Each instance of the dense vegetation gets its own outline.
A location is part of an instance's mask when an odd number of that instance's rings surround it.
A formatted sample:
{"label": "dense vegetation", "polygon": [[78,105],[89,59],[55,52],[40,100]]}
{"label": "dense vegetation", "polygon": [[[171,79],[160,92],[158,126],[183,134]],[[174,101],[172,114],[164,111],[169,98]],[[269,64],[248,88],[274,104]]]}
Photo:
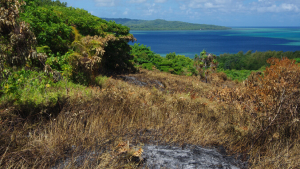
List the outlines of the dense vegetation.
{"label": "dense vegetation", "polygon": [[[21,2],[14,0],[10,0],[1,2],[1,38],[1,66],[0,64],[1,73],[0,78],[1,90],[0,94],[4,94],[1,100],[11,101],[13,100],[17,101],[22,100],[22,90],[26,88],[25,78],[33,78],[34,82],[27,81],[37,88],[44,88],[44,85],[55,86],[52,82],[57,82],[63,79],[69,80],[72,82],[87,85],[96,84],[96,78],[100,73],[113,71],[118,72],[134,72],[135,69],[129,60],[133,58],[130,54],[130,47],[127,42],[135,40],[133,35],[129,34],[129,28],[125,26],[119,25],[114,22],[108,22],[92,15],[82,9],[77,9],[70,7],[66,7],[66,3],[61,3],[60,1],[42,0],[37,0],[31,1]],[[32,76],[39,76],[40,81]]]}
{"label": "dense vegetation", "polygon": [[244,54],[243,52],[240,52],[236,54],[221,54],[217,59],[219,63],[219,68],[227,69],[232,70],[230,69],[241,70],[257,70],[263,67],[270,66],[267,62],[268,59],[272,57],[277,58],[281,58],[286,57],[290,59],[300,58],[300,51],[290,52],[274,51],[258,52],[256,52],[249,51]]}
{"label": "dense vegetation", "polygon": [[193,60],[189,58],[182,55],[176,55],[176,53],[170,53],[165,56],[167,57],[163,57],[159,55],[152,51],[151,51],[150,47],[148,47],[142,44],[142,45],[135,43],[132,47],[131,53],[134,57],[133,62],[138,66],[140,65],[142,68],[150,70],[157,69],[161,71],[173,73],[171,74],[183,75],[181,74],[188,75],[192,75],[196,73],[196,71],[193,65]]}
{"label": "dense vegetation", "polygon": [[183,22],[177,21],[168,21],[160,19],[152,20],[141,20],[121,18],[102,18],[108,21],[112,20],[119,24],[121,24],[127,26],[132,30],[223,30],[230,29],[230,28],[222,26],[211,25],[201,24],[196,24]]}
{"label": "dense vegetation", "polygon": [[226,73],[229,78],[233,79],[237,79],[238,81],[242,81],[246,79],[251,73],[253,71],[258,71],[262,72],[266,67],[271,65],[266,61],[270,58],[281,58],[286,57],[290,59],[295,59],[297,63],[298,62],[299,62],[300,55],[300,51],[290,52],[275,51],[257,52],[248,51],[247,53],[240,52],[236,54],[221,54],[218,58],[217,56],[218,66],[218,71]]}
{"label": "dense vegetation", "polygon": [[[0,1],[0,154],[0,168],[139,168],[143,161],[135,161],[141,158],[143,144],[157,144],[184,145],[223,146],[233,154],[238,154],[240,158],[249,162],[249,168],[299,168],[300,127],[299,90],[300,69],[298,52],[266,52],[227,54],[218,57],[203,51],[193,59],[171,53],[163,58],[144,45],[138,44],[129,47],[128,42],[135,40],[128,27],[105,21],[90,14],[86,10],[69,7],[59,1],[43,0],[26,1],[27,5],[17,0]],[[242,83],[228,79],[230,73],[233,79],[249,78]],[[125,82],[124,76],[134,81]],[[257,69],[262,72],[250,72]],[[206,83],[199,81],[204,79]]]}

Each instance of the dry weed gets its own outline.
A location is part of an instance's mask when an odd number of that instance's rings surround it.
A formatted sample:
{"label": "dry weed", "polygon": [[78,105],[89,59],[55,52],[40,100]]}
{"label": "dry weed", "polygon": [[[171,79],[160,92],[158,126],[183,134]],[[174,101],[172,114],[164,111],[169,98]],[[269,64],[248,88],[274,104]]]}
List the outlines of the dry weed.
{"label": "dry weed", "polygon": [[[61,166],[63,168],[107,168],[138,167],[139,163],[128,160],[134,156],[141,155],[143,144],[160,144],[179,145],[191,144],[207,146],[222,145],[232,152],[237,153],[243,153],[246,161],[249,155],[254,168],[264,167],[269,168],[282,166],[292,168],[299,166],[298,162],[299,142],[295,139],[289,142],[289,146],[282,146],[281,135],[272,134],[271,144],[262,146],[252,146],[248,139],[255,136],[251,114],[247,114],[244,105],[231,98],[234,94],[233,90],[241,92],[247,92],[242,88],[224,88],[217,80],[215,84],[203,83],[196,77],[179,76],[152,71],[141,70],[141,73],[130,75],[148,84],[154,80],[160,81],[164,86],[164,90],[159,90],[150,85],[142,87],[127,83],[118,79],[108,78],[104,87],[100,89],[91,87],[85,92],[73,89],[68,99],[56,117],[51,118],[50,121],[43,121],[36,125],[22,121],[15,124],[24,124],[14,130],[19,144],[17,148],[10,149],[3,155],[8,146],[0,147],[2,166],[6,168],[45,168]],[[9,133],[2,130],[7,139],[0,139],[3,143],[11,142]],[[1,126],[15,128],[0,120]],[[20,132],[27,126],[32,128]],[[139,145],[141,149],[131,149]],[[214,96],[212,91],[219,92]],[[248,110],[255,107],[245,107]],[[128,142],[133,145],[128,147]],[[220,81],[225,80],[219,77]],[[126,144],[121,144],[124,140]],[[15,119],[18,117],[10,117]],[[115,148],[119,144],[118,149]]]}

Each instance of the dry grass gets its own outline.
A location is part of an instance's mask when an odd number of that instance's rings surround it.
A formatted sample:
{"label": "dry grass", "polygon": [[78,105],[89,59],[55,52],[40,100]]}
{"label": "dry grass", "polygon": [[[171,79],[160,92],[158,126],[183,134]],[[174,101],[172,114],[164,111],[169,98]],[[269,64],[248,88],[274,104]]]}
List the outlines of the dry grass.
{"label": "dry grass", "polygon": [[[1,110],[1,118],[6,120],[0,120],[1,130],[1,143],[6,146],[0,146],[0,165],[4,168],[47,168],[63,164],[64,160],[68,166],[60,166],[64,168],[123,168],[138,167],[138,163],[133,162],[129,155],[117,156],[114,150],[119,143],[129,141],[133,146],[141,146],[146,143],[155,144],[172,144],[176,145],[193,144],[206,146],[223,145],[230,151],[234,153],[245,153],[245,161],[248,157],[253,164],[252,168],[293,168],[299,165],[299,141],[295,140],[288,145],[283,145],[279,141],[263,150],[257,148],[246,153],[242,143],[252,131],[248,129],[250,118],[239,114],[239,107],[217,101],[211,94],[214,90],[220,90],[225,86],[234,86],[234,82],[226,82],[216,74],[215,80],[208,84],[202,82],[196,77],[178,76],[159,72],[142,70],[139,74],[132,75],[145,82],[150,82],[154,80],[160,80],[164,85],[163,90],[159,90],[150,85],[143,87],[136,86],[114,78],[108,78],[103,88],[91,87],[84,92],[74,90],[65,103],[61,105],[58,116],[32,123],[21,118],[15,113],[11,113],[13,108],[6,108]],[[82,165],[78,165],[81,159]],[[82,156],[87,157],[82,160]]]}

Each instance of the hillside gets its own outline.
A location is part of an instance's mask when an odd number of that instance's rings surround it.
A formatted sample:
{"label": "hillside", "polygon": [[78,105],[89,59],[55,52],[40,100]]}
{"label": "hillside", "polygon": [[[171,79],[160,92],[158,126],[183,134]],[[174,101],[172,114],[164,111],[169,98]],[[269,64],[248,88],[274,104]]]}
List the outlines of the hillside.
{"label": "hillside", "polygon": [[[95,168],[154,168],[152,164],[157,165],[172,154],[177,156],[176,160],[199,168],[198,164],[207,168],[233,168],[221,161],[227,160],[231,163],[236,159],[241,162],[233,164],[241,168],[300,168],[300,119],[300,65],[287,58],[271,58],[266,61],[267,65],[262,72],[252,72],[244,82],[233,81],[223,72],[219,72],[217,56],[208,53],[204,50],[192,60],[172,52],[163,57],[151,51],[150,47],[139,44],[130,46],[127,42],[136,40],[129,32],[129,28],[111,21],[108,22],[92,15],[83,9],[69,7],[59,1],[45,0],[26,0],[26,4],[18,0],[0,1],[0,168],[76,168],[80,169]],[[226,68],[234,70],[235,66],[252,63],[248,56],[240,55],[225,55],[219,61]],[[168,165],[170,159],[162,163],[161,168],[175,168],[188,165]],[[214,156],[207,158],[200,157],[209,153]],[[156,154],[160,155],[157,160],[150,159]],[[276,56],[276,53],[269,52],[265,54]],[[161,147],[152,151],[154,145]],[[260,58],[256,53],[254,58]],[[267,59],[267,55],[261,58]]]}
{"label": "hillside", "polygon": [[127,26],[132,30],[223,30],[230,29],[230,28],[222,26],[211,25],[201,24],[196,24],[184,22],[176,21],[168,21],[160,19],[152,20],[142,20],[123,18],[101,18],[107,21],[114,20],[117,24],[121,24]]}

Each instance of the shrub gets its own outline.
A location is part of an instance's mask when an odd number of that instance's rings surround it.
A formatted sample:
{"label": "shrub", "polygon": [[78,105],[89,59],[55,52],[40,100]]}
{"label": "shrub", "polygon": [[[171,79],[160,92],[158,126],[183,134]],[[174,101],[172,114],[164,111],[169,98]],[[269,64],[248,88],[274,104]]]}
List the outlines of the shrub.
{"label": "shrub", "polygon": [[22,70],[13,72],[12,73],[8,78],[6,81],[2,82],[1,86],[3,87],[3,93],[5,94],[3,98],[0,100],[6,100],[4,101],[13,100],[19,102],[31,102],[36,104],[34,105],[39,105],[40,103],[45,102],[44,97],[43,97],[47,88],[54,86],[54,84],[53,79],[50,78],[43,73],[44,72],[39,73],[34,71],[30,71],[23,69]]}
{"label": "shrub", "polygon": [[225,81],[227,80],[227,76],[226,73],[222,72],[218,73],[219,78]]}
{"label": "shrub", "polygon": [[48,56],[46,63],[45,61],[46,66],[45,71],[48,73],[52,73],[55,71],[59,71],[66,79],[70,79],[73,75],[73,67],[69,64],[70,60],[70,54],[71,56],[73,52],[71,51],[63,55],[60,55],[58,52],[57,55],[52,54],[51,53],[49,58]]}
{"label": "shrub", "polygon": [[228,78],[232,79],[230,80],[235,80],[242,81],[248,78],[248,76],[254,71],[248,70],[234,70],[236,69],[229,70],[219,69],[219,72],[224,72]]}
{"label": "shrub", "polygon": [[99,75],[99,76],[96,77],[95,80],[96,85],[102,88],[105,87],[106,82],[108,79],[108,77]]}
{"label": "shrub", "polygon": [[[5,66],[15,66],[20,67],[25,65],[27,59],[37,56],[32,54],[34,48],[36,44],[36,39],[34,35],[30,30],[30,26],[24,22],[19,20],[19,16],[21,7],[24,3],[22,1],[14,0],[9,0],[3,1],[0,2],[0,58],[0,72],[2,72]],[[2,78],[0,74],[0,80]]]}
{"label": "shrub", "polygon": [[276,135],[276,139],[281,139],[283,142],[290,138],[299,138],[300,124],[299,120],[300,118],[300,107],[299,108],[300,100],[299,101],[300,93],[300,68],[299,64],[295,64],[295,61],[284,58],[281,60],[276,58],[272,58],[267,60],[271,66],[266,68],[266,70],[260,75],[253,76],[253,80],[249,80],[247,85],[244,87],[229,89],[227,88],[222,91],[217,92],[218,97],[228,103],[235,103],[237,107],[241,107],[240,111],[240,115],[245,116],[245,118],[252,118],[250,126],[251,126],[253,134],[249,135],[251,138],[249,141],[241,144],[253,144],[262,146],[271,142],[268,140],[273,140],[274,135]]}
{"label": "shrub", "polygon": [[152,70],[154,65],[151,63],[144,63],[143,65],[142,63],[142,68],[150,70]]}
{"label": "shrub", "polygon": [[300,63],[300,58],[295,58],[296,63]]}
{"label": "shrub", "polygon": [[130,48],[128,44],[129,41],[135,41],[133,35],[129,33],[129,28],[125,26],[119,25],[114,22],[108,22],[90,14],[86,10],[67,7],[58,1],[53,3],[46,1],[47,5],[42,5],[36,1],[32,1],[25,7],[25,11],[20,18],[31,24],[31,27],[37,38],[39,49],[42,51],[46,50],[43,47],[47,46],[51,48],[46,53],[48,54],[52,52],[58,57],[65,54],[71,47],[75,52],[69,56],[70,62],[69,64],[72,66],[74,76],[77,76],[77,79],[81,77],[87,77],[86,81],[89,83],[93,81],[97,73],[107,71],[136,71],[130,61],[132,57],[130,54]]}

